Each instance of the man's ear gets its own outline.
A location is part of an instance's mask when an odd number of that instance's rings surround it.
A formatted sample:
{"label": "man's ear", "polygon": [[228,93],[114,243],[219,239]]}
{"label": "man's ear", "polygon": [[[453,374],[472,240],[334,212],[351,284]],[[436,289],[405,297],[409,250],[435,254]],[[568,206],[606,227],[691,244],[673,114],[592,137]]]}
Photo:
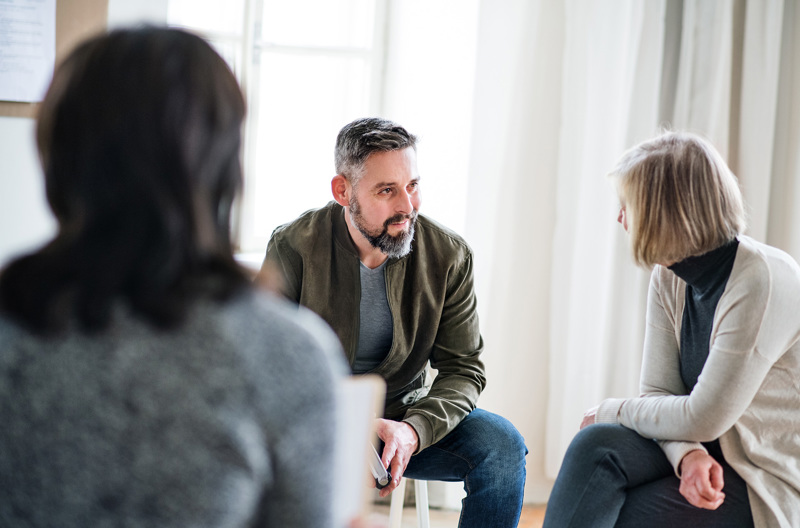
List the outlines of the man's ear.
{"label": "man's ear", "polygon": [[331,188],[333,197],[335,201],[344,207],[348,207],[350,202],[350,193],[352,192],[350,184],[343,175],[335,175],[331,182]]}

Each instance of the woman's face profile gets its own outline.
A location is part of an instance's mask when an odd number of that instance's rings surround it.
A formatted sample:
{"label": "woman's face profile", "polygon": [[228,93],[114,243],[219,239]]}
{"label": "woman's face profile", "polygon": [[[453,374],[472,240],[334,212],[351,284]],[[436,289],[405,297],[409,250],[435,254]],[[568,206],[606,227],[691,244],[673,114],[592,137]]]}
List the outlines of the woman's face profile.
{"label": "woman's face profile", "polygon": [[625,204],[621,204],[617,220],[622,226],[627,233],[628,231],[628,224],[627,213]]}

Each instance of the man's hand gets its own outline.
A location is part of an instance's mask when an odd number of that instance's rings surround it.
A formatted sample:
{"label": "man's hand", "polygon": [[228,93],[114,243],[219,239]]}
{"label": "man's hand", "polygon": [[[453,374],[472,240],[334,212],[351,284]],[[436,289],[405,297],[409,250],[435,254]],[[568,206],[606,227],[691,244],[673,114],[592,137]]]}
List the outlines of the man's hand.
{"label": "man's hand", "polygon": [[380,497],[387,497],[398,485],[412,454],[416,451],[419,444],[419,439],[415,430],[408,423],[382,419],[377,419],[376,432],[378,436],[385,444],[382,455],[382,464],[388,468],[392,476],[390,484],[379,491]]}
{"label": "man's hand", "polygon": [[681,476],[680,492],[690,504],[700,508],[715,510],[723,503],[725,495],[722,491],[724,485],[722,466],[712,457],[702,450],[696,449],[685,455],[680,464]]}

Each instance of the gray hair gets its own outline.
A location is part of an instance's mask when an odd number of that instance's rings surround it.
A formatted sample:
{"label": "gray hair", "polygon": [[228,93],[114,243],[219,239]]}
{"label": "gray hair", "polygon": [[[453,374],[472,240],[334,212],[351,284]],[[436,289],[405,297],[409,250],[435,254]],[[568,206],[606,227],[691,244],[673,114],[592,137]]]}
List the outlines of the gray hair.
{"label": "gray hair", "polygon": [[375,152],[381,152],[399,150],[410,147],[416,149],[416,137],[401,126],[389,120],[374,117],[358,119],[344,126],[340,131],[337,137],[335,149],[335,166],[337,173],[345,177],[354,187],[363,175],[363,166],[369,156]]}

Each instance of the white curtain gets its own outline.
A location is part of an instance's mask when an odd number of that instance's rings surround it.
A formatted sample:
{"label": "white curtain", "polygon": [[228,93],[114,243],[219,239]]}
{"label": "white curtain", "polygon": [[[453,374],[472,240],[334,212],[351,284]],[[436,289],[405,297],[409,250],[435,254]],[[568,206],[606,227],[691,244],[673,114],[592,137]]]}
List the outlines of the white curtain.
{"label": "white curtain", "polygon": [[649,271],[636,268],[630,260],[625,233],[616,222],[618,199],[605,175],[625,149],[657,133],[662,126],[702,133],[715,143],[740,178],[750,210],[750,235],[782,248],[800,259],[800,164],[798,158],[800,132],[800,44],[800,15],[791,1],[628,0],[488,0],[481,3],[466,234],[476,251],[476,279],[487,350],[488,387],[480,405],[510,418],[524,434],[529,448],[526,502],[545,502],[567,445],[577,430],[584,410],[606,397],[637,395]]}

